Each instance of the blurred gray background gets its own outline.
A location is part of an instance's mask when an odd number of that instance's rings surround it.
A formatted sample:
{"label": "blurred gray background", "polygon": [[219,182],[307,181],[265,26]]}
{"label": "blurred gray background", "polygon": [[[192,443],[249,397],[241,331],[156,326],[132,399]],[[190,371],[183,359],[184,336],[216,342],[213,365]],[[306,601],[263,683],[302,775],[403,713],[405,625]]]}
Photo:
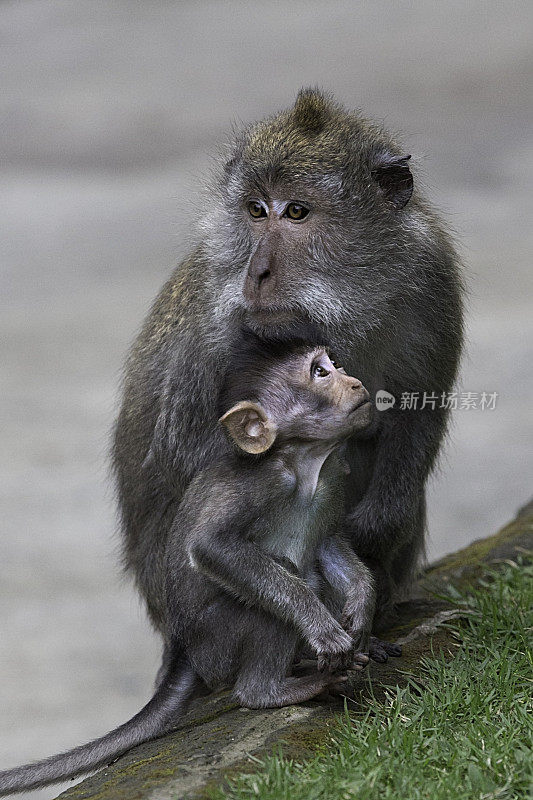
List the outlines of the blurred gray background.
{"label": "blurred gray background", "polygon": [[[457,411],[448,447],[430,491],[430,556],[435,557],[496,530],[532,495],[532,414],[531,193],[533,164],[531,104],[532,52],[530,2],[311,2],[90,2],[21,0],[0,3],[3,185],[1,195],[0,387],[1,556],[0,601],[0,766],[5,767],[66,748],[100,734],[131,716],[149,696],[160,650],[131,587],[119,575],[113,493],[107,473],[108,432],[117,406],[117,385],[125,351],[163,280],[187,248],[188,231],[201,210],[197,191],[232,123],[256,119],[290,104],[301,85],[320,85],[401,133],[428,192],[456,233],[470,284],[468,347],[460,383],[463,390],[499,392],[495,411]],[[30,796],[48,798],[58,793],[53,787]]]}

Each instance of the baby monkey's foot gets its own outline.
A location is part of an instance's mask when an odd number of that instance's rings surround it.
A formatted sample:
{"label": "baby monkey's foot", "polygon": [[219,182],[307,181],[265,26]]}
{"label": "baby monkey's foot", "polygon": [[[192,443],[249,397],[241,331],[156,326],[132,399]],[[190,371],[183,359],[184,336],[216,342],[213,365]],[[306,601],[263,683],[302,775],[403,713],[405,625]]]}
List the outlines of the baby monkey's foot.
{"label": "baby monkey's foot", "polygon": [[399,645],[386,642],[376,637],[371,637],[369,647],[369,655],[371,659],[379,663],[387,662],[389,656],[398,657],[402,655],[402,647]]}

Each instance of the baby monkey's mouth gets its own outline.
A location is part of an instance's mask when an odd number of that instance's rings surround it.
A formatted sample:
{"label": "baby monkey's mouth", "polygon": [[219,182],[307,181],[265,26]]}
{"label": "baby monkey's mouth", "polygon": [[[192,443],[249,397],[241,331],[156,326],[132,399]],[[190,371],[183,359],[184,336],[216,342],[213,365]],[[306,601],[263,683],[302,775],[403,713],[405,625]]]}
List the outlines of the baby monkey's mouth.
{"label": "baby monkey's mouth", "polygon": [[371,405],[371,401],[366,398],[364,398],[360,401],[348,412],[351,416],[354,412]]}

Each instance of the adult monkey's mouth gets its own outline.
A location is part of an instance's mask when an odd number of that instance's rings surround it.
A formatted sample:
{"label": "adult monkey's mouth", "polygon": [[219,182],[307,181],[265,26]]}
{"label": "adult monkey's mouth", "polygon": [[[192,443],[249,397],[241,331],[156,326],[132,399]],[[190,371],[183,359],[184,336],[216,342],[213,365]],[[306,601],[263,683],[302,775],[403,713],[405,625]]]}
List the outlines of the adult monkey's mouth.
{"label": "adult monkey's mouth", "polygon": [[264,325],[290,324],[292,322],[296,323],[300,320],[291,309],[261,308],[253,307],[247,310],[246,315],[247,319],[251,322],[257,322]]}
{"label": "adult monkey's mouth", "polygon": [[294,340],[298,339],[306,343],[327,347],[330,343],[327,335],[322,326],[311,319],[301,309],[277,308],[251,308],[245,311],[244,324],[258,335],[265,338]]}

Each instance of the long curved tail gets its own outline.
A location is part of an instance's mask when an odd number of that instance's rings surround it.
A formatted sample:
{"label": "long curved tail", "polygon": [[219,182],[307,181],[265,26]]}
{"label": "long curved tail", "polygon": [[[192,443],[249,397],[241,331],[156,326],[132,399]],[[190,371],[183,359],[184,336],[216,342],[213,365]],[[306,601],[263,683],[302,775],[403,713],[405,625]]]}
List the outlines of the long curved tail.
{"label": "long curved tail", "polygon": [[192,667],[184,656],[179,656],[171,665],[150,701],[131,719],[102,737],[63,753],[40,761],[0,772],[0,796],[35,788],[78,776],[104,766],[136,745],[162,735],[185,710],[200,681]]}

